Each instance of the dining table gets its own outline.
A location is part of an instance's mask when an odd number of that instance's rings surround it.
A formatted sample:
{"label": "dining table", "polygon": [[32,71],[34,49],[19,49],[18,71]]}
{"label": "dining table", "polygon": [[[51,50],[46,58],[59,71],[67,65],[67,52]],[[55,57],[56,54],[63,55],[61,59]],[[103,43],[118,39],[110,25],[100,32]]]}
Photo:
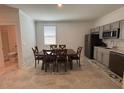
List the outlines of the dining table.
{"label": "dining table", "polygon": [[[73,65],[72,60],[69,60],[70,57],[76,55],[76,51],[75,51],[72,49],[67,49],[67,58],[70,65],[70,66],[71,71],[73,69]],[[43,49],[41,52],[40,50],[38,54],[37,52],[37,56],[42,56],[43,57],[44,56]]]}

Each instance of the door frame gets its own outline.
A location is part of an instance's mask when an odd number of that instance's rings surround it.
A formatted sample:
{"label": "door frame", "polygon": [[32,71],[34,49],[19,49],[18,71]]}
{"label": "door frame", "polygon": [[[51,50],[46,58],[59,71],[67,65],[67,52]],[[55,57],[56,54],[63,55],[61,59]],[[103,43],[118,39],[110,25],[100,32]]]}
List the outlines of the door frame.
{"label": "door frame", "polygon": [[2,44],[2,40],[1,37],[2,39],[1,34],[1,28],[0,31],[0,67],[4,67],[4,60],[3,51]]}
{"label": "door frame", "polygon": [[[17,47],[17,51],[18,57],[17,55],[18,61],[18,67],[21,68],[22,68],[23,62],[22,50],[22,46],[20,45],[22,45],[21,41],[21,37],[20,26],[18,22],[16,23],[10,23],[4,24],[0,24],[0,26],[5,26],[14,25],[16,28],[15,27],[16,31],[16,41]],[[3,52],[2,48],[0,50],[1,52],[2,50],[1,54],[2,63],[1,61],[2,65],[0,63],[0,65],[4,67],[4,61]],[[0,35],[0,41],[1,39],[1,33]],[[2,43],[1,40],[0,42]],[[0,45],[1,45],[1,44],[0,43]]]}

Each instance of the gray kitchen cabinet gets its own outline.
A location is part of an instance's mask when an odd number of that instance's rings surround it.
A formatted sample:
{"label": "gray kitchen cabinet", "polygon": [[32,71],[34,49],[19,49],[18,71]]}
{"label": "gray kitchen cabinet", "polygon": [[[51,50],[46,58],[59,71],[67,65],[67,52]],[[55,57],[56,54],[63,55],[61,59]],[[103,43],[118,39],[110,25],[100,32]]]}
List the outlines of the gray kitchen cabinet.
{"label": "gray kitchen cabinet", "polygon": [[111,28],[110,24],[105,25],[103,27],[103,31],[106,32],[111,30]]}
{"label": "gray kitchen cabinet", "polygon": [[109,67],[109,57],[110,51],[109,50],[105,50],[104,48],[102,59],[102,64],[108,67]]}
{"label": "gray kitchen cabinet", "polygon": [[124,20],[121,20],[120,23],[120,35],[119,39],[124,39]]}
{"label": "gray kitchen cabinet", "polygon": [[97,59],[98,47],[94,47],[94,59],[97,60]]}
{"label": "gray kitchen cabinet", "polygon": [[100,48],[98,48],[97,57],[97,61],[101,63],[102,63],[102,58],[103,54],[102,53],[102,49]]}
{"label": "gray kitchen cabinet", "polygon": [[100,26],[99,31],[99,38],[102,39],[103,39],[103,26]]}
{"label": "gray kitchen cabinet", "polygon": [[99,32],[100,28],[98,27],[96,27],[95,30],[95,32]]}
{"label": "gray kitchen cabinet", "polygon": [[120,27],[120,21],[115,22],[111,23],[111,31],[116,30],[114,29],[119,29]]}
{"label": "gray kitchen cabinet", "polygon": [[109,57],[110,51],[111,50],[100,47],[94,47],[94,59],[100,63],[107,67],[109,67]]}

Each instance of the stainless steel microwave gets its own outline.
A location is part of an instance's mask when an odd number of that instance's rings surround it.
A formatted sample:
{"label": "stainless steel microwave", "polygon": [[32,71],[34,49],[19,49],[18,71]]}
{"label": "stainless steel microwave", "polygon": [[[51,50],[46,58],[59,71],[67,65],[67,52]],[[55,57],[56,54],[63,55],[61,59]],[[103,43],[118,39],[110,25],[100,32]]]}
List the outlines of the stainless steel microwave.
{"label": "stainless steel microwave", "polygon": [[103,38],[106,39],[111,38],[112,34],[111,31],[106,31],[108,32],[103,32]]}
{"label": "stainless steel microwave", "polygon": [[115,29],[117,30],[103,32],[103,38],[106,39],[115,38],[115,39],[119,38],[120,34],[120,29]]}

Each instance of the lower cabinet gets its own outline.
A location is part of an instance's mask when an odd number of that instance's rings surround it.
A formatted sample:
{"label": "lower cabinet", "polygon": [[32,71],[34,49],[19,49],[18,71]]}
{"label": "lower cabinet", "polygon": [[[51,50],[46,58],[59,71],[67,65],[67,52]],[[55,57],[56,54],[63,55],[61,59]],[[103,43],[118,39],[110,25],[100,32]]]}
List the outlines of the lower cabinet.
{"label": "lower cabinet", "polygon": [[121,77],[123,77],[124,67],[124,54],[122,54],[115,52],[110,52],[110,60],[109,67],[111,71],[112,71]]}
{"label": "lower cabinet", "polygon": [[109,67],[109,57],[110,51],[104,48],[98,47],[94,47],[94,59],[98,61],[100,63],[106,66],[107,67]]}
{"label": "lower cabinet", "polygon": [[103,51],[102,64],[108,67],[109,67],[109,56],[110,54],[109,53],[111,52],[107,51]]}

